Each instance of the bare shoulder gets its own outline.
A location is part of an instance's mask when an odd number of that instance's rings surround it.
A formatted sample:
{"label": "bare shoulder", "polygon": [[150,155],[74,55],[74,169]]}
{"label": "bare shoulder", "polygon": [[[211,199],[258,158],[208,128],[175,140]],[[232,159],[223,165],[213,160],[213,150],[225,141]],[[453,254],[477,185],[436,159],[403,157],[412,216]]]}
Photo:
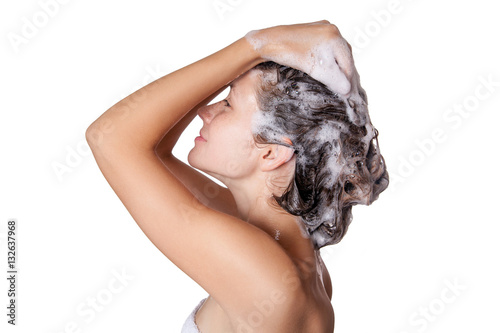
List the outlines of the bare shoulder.
{"label": "bare shoulder", "polygon": [[[319,332],[332,333],[334,328],[334,311],[331,303],[332,291],[330,276],[327,268],[321,257],[320,253],[316,252],[316,270],[310,270],[315,273],[307,277],[303,282],[303,288],[304,296],[301,302],[296,303],[298,312],[295,318],[300,318],[300,321],[295,325],[302,326],[301,332]],[[302,318],[299,313],[303,314]]]}
{"label": "bare shoulder", "polygon": [[[298,275],[294,273],[290,272],[282,277],[281,284],[282,288],[271,293],[268,298],[255,300],[252,307],[246,315],[244,322],[249,325],[245,327],[248,331],[251,327],[256,332],[274,332],[272,333],[284,332],[288,333],[293,332],[301,333],[304,332],[327,333],[332,333],[334,329],[335,318],[334,311],[331,301],[331,286],[329,295],[326,291],[320,276],[304,279],[304,275],[300,273],[300,269],[297,269]],[[253,326],[249,324],[256,324],[255,319],[260,318],[261,325],[257,331],[257,326]],[[325,271],[318,271],[319,275],[329,274],[325,267]],[[237,325],[241,325],[241,317],[240,320]],[[243,327],[238,326],[240,330]]]}
{"label": "bare shoulder", "polygon": [[[326,333],[332,333],[334,326],[334,312],[329,298],[320,285],[315,286],[322,289],[313,291],[308,283],[301,279],[301,275],[290,271],[283,274],[275,289],[268,289],[267,293],[254,296],[252,302],[242,311],[229,311],[217,301],[217,297],[210,296],[197,315],[197,322],[201,331],[212,332],[224,332],[229,331],[244,332],[301,333],[305,332]],[[261,276],[257,278],[263,285],[267,284],[265,276]],[[235,299],[240,299],[240,293],[234,295]]]}

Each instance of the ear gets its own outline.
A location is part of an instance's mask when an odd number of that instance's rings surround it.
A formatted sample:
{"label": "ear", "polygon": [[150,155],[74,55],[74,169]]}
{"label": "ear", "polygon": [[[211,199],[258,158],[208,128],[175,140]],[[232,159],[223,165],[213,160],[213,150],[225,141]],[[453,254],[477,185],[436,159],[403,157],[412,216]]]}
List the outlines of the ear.
{"label": "ear", "polygon": [[292,148],[277,144],[272,144],[265,148],[264,152],[261,156],[261,161],[260,166],[262,171],[271,171],[290,161],[294,154],[294,149]]}

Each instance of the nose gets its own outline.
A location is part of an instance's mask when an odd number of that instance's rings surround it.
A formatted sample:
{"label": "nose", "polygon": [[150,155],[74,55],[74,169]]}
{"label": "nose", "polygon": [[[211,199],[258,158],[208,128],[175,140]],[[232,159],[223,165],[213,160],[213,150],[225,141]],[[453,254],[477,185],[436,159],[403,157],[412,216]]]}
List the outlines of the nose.
{"label": "nose", "polygon": [[213,119],[219,112],[221,108],[219,103],[215,103],[215,104],[204,106],[198,109],[197,113],[203,121],[209,124]]}

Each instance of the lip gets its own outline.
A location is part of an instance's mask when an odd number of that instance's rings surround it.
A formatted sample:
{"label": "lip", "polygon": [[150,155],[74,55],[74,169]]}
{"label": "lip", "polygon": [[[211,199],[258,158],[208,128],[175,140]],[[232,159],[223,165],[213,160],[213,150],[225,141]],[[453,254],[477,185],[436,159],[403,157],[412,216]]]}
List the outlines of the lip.
{"label": "lip", "polygon": [[200,135],[194,139],[196,140],[194,141],[200,141],[207,142],[207,140],[202,136],[201,131],[201,129],[199,133]]}

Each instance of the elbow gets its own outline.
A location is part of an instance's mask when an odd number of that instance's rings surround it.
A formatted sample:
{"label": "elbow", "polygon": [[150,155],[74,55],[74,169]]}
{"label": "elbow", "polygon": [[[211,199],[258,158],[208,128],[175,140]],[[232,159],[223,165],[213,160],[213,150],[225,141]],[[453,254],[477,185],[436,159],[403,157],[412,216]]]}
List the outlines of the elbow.
{"label": "elbow", "polygon": [[96,126],[96,122],[93,122],[87,129],[85,133],[85,138],[88,144],[92,149],[96,147],[101,143],[102,143],[102,136],[97,125]]}
{"label": "elbow", "polygon": [[92,149],[102,148],[107,140],[111,135],[113,131],[114,127],[110,121],[102,120],[98,119],[93,122],[87,129],[85,133],[85,137],[88,144]]}

